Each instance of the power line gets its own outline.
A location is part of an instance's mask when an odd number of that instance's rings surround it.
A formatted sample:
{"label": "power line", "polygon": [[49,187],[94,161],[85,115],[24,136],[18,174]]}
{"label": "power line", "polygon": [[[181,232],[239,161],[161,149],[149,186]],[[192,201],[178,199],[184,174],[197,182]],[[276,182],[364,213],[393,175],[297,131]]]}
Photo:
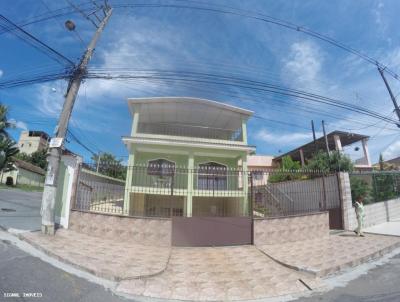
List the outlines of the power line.
{"label": "power line", "polygon": [[75,66],[74,62],[69,59],[57,51],[29,33],[20,27],[4,16],[0,14],[0,20],[4,24],[0,24],[0,27],[6,29],[14,29],[16,30],[11,32],[20,39],[48,56],[63,65],[66,63],[71,66]]}

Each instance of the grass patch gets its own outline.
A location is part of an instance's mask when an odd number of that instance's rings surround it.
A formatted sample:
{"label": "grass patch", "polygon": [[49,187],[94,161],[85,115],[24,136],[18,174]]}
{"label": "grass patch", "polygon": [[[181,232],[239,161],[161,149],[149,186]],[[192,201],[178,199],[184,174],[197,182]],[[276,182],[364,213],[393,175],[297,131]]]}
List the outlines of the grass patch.
{"label": "grass patch", "polygon": [[8,186],[4,184],[0,184],[0,189],[17,189],[29,192],[42,192],[44,188],[39,186],[33,186],[24,184],[20,184],[15,186]]}

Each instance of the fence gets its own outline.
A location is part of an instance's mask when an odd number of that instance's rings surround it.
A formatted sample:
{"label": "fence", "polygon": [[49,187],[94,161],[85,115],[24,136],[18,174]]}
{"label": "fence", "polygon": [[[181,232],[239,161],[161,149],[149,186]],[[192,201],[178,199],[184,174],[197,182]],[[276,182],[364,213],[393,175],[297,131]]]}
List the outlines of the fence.
{"label": "fence", "polygon": [[352,198],[353,201],[360,197],[364,198],[364,203],[367,204],[379,202],[388,200],[396,198],[400,196],[400,171],[374,171],[372,172],[358,172],[350,174],[350,179]]}
{"label": "fence", "polygon": [[[201,166],[195,169],[189,169],[168,164],[151,164],[147,166],[108,166],[85,165],[80,174],[74,210],[85,211],[131,216],[162,217],[187,216],[246,217],[252,216],[261,218],[286,216],[332,210],[340,208],[340,199],[337,176],[310,171],[280,171],[272,170],[246,171],[220,166]],[[126,182],[113,176],[123,178],[126,174]]]}

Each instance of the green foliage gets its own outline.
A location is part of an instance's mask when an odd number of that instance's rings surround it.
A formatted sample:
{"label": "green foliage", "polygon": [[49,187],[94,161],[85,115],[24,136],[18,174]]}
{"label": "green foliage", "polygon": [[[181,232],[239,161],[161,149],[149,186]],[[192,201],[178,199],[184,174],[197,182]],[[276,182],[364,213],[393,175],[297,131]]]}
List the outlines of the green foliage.
{"label": "green foliage", "polygon": [[342,171],[351,172],[353,169],[353,165],[349,157],[338,151],[333,151],[328,155],[326,151],[319,150],[313,157],[313,158],[309,160],[307,165],[307,169],[314,170],[319,170],[325,172],[337,172]]}
{"label": "green foliage", "polygon": [[14,126],[13,124],[9,122],[7,116],[8,110],[7,106],[4,105],[0,103],[0,136],[8,138],[10,138],[9,134],[7,133],[7,129],[9,128],[13,128]]}
{"label": "green foliage", "polygon": [[0,135],[0,171],[6,172],[10,171],[14,169],[13,162],[13,156],[15,156],[19,151],[14,141],[7,137],[3,136]]}
{"label": "green foliage", "polygon": [[45,170],[47,169],[47,148],[46,150],[42,150],[34,152],[33,153],[29,155],[25,153],[20,153],[15,156],[18,159],[28,162]]}
{"label": "green foliage", "polygon": [[370,185],[363,179],[359,177],[355,176],[351,176],[353,177],[350,177],[351,191],[352,201],[354,202],[361,198],[365,204],[371,203],[372,201],[371,197],[372,199],[371,193],[372,193]]}
{"label": "green foliage", "polygon": [[375,201],[382,201],[392,199],[398,196],[400,192],[397,192],[396,179],[396,177],[400,177],[398,175],[394,174],[379,174],[377,173],[373,175],[373,193]]}
{"label": "green foliage", "polygon": [[124,180],[126,179],[126,167],[122,165],[122,160],[116,158],[113,154],[109,153],[101,153],[101,155],[99,156],[92,156],[92,160],[94,161],[95,165],[93,168],[97,170],[97,166],[98,168],[98,172],[104,175]]}
{"label": "green foliage", "polygon": [[302,174],[295,172],[289,172],[292,171],[298,170],[301,168],[301,164],[299,162],[295,161],[289,156],[284,156],[282,159],[282,163],[280,168],[282,171],[277,172],[269,176],[268,180],[270,183],[274,183],[286,181],[294,180],[302,178]]}

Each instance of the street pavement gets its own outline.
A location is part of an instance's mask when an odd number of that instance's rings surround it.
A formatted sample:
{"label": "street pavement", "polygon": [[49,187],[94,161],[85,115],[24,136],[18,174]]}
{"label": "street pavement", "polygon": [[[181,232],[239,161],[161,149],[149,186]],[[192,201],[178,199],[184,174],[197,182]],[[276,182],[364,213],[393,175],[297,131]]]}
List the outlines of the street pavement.
{"label": "street pavement", "polygon": [[[76,277],[41,260],[24,252],[11,244],[6,240],[0,241],[0,301],[7,301],[11,302],[20,301],[63,302],[67,301],[104,302],[119,302],[128,300],[116,296],[102,286],[90,282],[82,278]],[[42,297],[34,298],[27,298],[22,297],[23,293],[33,294],[37,294]],[[20,294],[20,298],[6,298],[4,294]]]}
{"label": "street pavement", "polygon": [[0,189],[0,228],[6,229],[10,228],[24,230],[40,230],[41,226],[41,218],[40,213],[42,192],[27,192],[16,189]]}
{"label": "street pavement", "polygon": [[360,276],[358,278],[351,281],[344,287],[338,287],[322,295],[314,295],[310,297],[298,299],[296,302],[367,302],[396,302],[400,301],[400,254],[397,254],[386,263],[368,271],[368,273]]}

